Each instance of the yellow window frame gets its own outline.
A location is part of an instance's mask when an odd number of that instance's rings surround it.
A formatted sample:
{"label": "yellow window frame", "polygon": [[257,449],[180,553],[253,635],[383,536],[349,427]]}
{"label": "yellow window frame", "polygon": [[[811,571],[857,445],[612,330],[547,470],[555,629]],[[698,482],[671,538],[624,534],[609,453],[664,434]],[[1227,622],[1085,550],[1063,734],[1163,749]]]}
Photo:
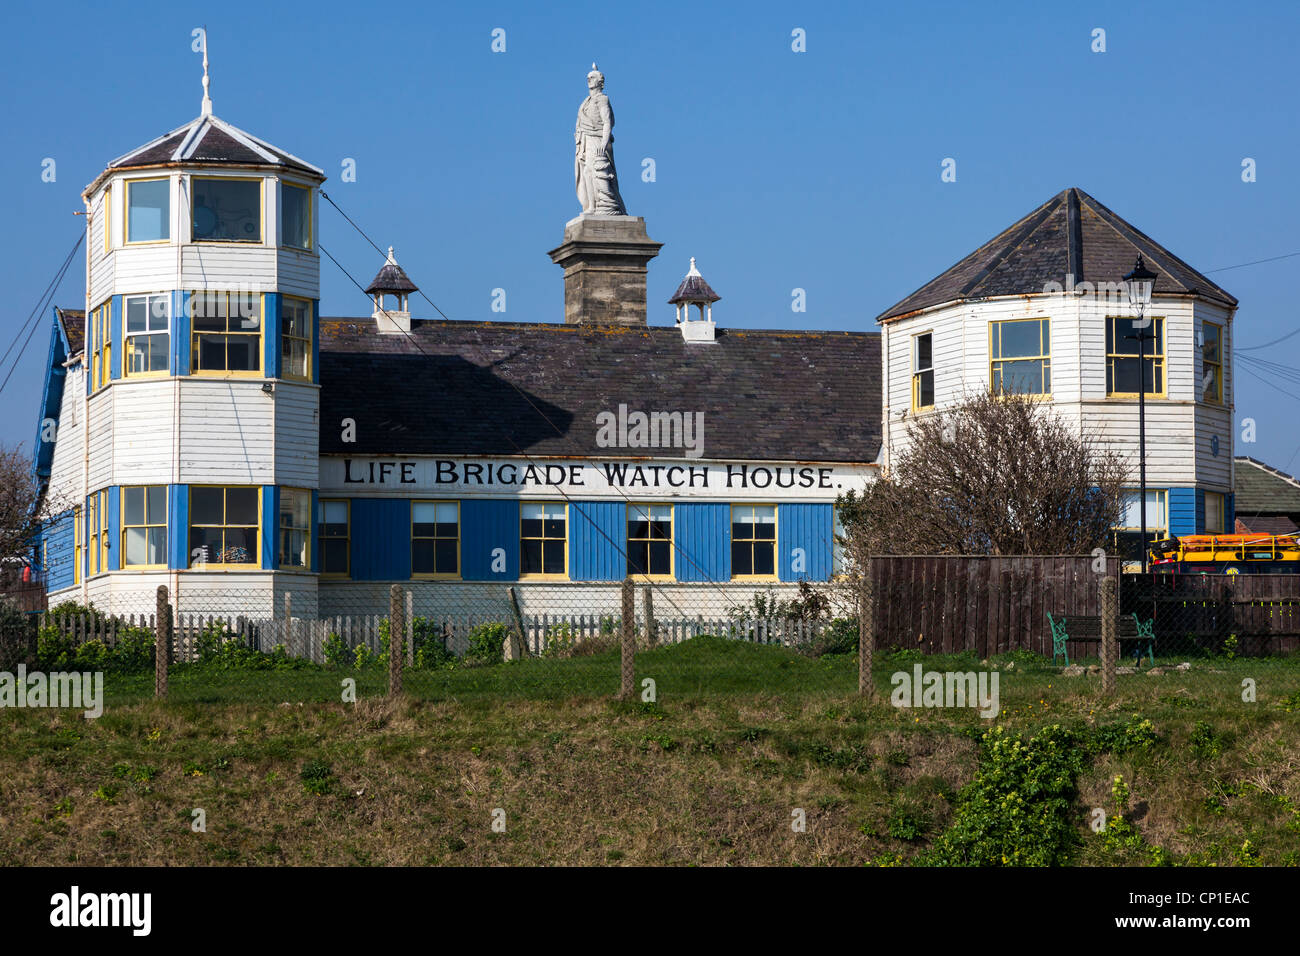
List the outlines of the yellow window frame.
{"label": "yellow window frame", "polygon": [[[1041,317],[995,320],[989,322],[989,375],[990,389],[996,394],[1018,394],[1033,397],[1050,397],[1053,392],[1049,384],[1043,391],[1031,392],[1008,392],[1004,389],[1000,391],[994,385],[1000,366],[1013,362],[1028,362],[1037,361],[1041,363],[1042,376],[1047,384],[1051,380],[1050,317]],[[1029,355],[1002,356],[1002,332],[1005,326],[1020,323],[1037,323],[1039,327],[1039,354]],[[1048,340],[1048,348],[1043,350],[1044,337]]]}
{"label": "yellow window frame", "polygon": [[[1223,371],[1225,362],[1224,341],[1225,325],[1205,320],[1202,324],[1202,344],[1199,350],[1201,354],[1201,377],[1197,384],[1197,400],[1218,405],[1223,404],[1224,395]],[[1217,331],[1218,349],[1218,362],[1210,362],[1205,359],[1205,331],[1206,327],[1213,328]],[[1215,371],[1216,393],[1214,398],[1208,399],[1204,397],[1204,378],[1206,366],[1214,367]]]}
{"label": "yellow window frame", "polygon": [[[162,527],[169,535],[170,531],[168,518],[171,492],[167,485],[133,485],[121,487],[120,492],[120,499],[121,526],[119,535],[120,559],[119,565],[121,569],[135,571],[164,569],[168,566],[165,560],[169,545],[163,544],[164,562],[149,564],[130,564],[127,559],[128,551],[126,542],[128,529],[141,528],[147,529]],[[126,496],[128,491],[137,489],[144,490],[144,524],[129,524],[127,520]],[[161,521],[150,521],[151,516],[148,509],[149,489],[160,487],[166,490]]]}
{"label": "yellow window frame", "polygon": [[[311,489],[289,487],[280,489],[281,506],[277,508],[277,516],[276,520],[277,530],[276,546],[277,550],[277,567],[282,570],[292,570],[311,571],[312,546],[314,533],[312,527],[315,517],[311,512]],[[284,525],[283,520],[285,512],[283,506],[283,497],[286,493],[295,496],[302,495],[306,497],[308,518],[305,529],[301,529]],[[305,560],[303,564],[285,564],[284,536],[286,532],[292,533],[302,531],[305,536],[304,542]]]}
{"label": "yellow window frame", "polygon": [[[122,232],[123,246],[141,246],[169,244],[171,240],[172,196],[170,177],[158,177],[139,177],[124,180],[125,185],[124,196],[124,214],[122,218]],[[168,204],[165,222],[167,229],[167,238],[152,240],[130,240],[130,222],[131,200],[130,191],[133,185],[160,181],[168,182]]]}
{"label": "yellow window frame", "polygon": [[[194,320],[194,302],[198,296],[224,296],[226,300],[227,324],[230,318],[230,297],[241,293],[215,289],[191,291],[189,302],[190,333],[189,337],[190,361],[190,375],[195,377],[214,378],[263,378],[266,373],[265,339],[266,317],[266,293],[256,293],[259,301],[259,312],[256,332],[238,330],[234,331],[216,332],[196,330]],[[233,335],[250,336],[257,335],[257,346],[258,368],[252,370],[202,369],[198,368],[196,347],[198,338],[204,335]]]}
{"label": "yellow window frame", "polygon": [[107,572],[109,568],[109,552],[111,543],[110,532],[108,498],[108,490],[99,492],[100,534],[100,573]]}
{"label": "yellow window frame", "polygon": [[[413,499],[411,503],[410,521],[411,527],[411,538],[412,578],[427,579],[460,580],[463,572],[462,556],[461,519],[460,504],[459,500],[439,499]],[[429,535],[416,536],[414,528],[414,514],[416,504],[450,504],[456,506],[456,557],[457,569],[456,573],[442,572],[415,572],[414,567],[414,550],[416,541],[443,541],[450,540],[447,536]]]}
{"label": "yellow window frame", "polygon": [[[629,576],[639,579],[664,581],[675,580],[676,524],[675,508],[672,502],[661,501],[631,502],[626,505],[625,520],[627,526],[631,524],[632,509],[639,507],[647,508],[660,507],[667,507],[669,511],[670,536],[667,540],[669,547],[669,569],[667,573],[647,573],[629,574]],[[665,539],[653,538],[633,538],[629,529],[627,533],[627,548],[630,553],[633,542],[647,544]]]}
{"label": "yellow window frame", "polygon": [[82,507],[75,507],[73,513],[74,535],[74,585],[80,584],[83,578],[83,568],[85,530],[83,524],[84,516]]}
{"label": "yellow window frame", "polygon": [[[314,252],[314,199],[312,186],[288,181],[281,179],[280,184],[281,191],[278,204],[281,244],[286,248],[307,252]],[[285,188],[300,189],[306,193],[307,226],[307,246],[292,245],[284,241],[283,216],[283,192]]]}
{"label": "yellow window frame", "polygon": [[[203,570],[234,571],[260,569],[264,530],[262,526],[263,512],[263,488],[259,485],[247,485],[203,484],[190,486],[187,497],[186,554],[187,570]],[[191,533],[195,527],[204,528],[248,528],[253,527],[257,529],[257,547],[251,556],[253,560],[246,563],[228,563],[208,561],[196,568],[190,546],[192,540]],[[227,508],[226,492],[232,489],[245,489],[253,486],[257,490],[256,525],[234,524],[208,525],[196,525],[193,521],[193,493],[196,488],[220,488],[223,492],[222,505],[224,521]]]}
{"label": "yellow window frame", "polygon": [[[911,338],[909,362],[911,369],[911,407],[913,411],[922,411],[934,408],[934,400],[926,405],[920,404],[922,376],[928,372],[930,376],[931,393],[933,399],[935,387],[934,342],[932,329],[914,333]],[[919,339],[924,336],[929,336],[931,353],[929,367],[925,369],[917,369]]]}
{"label": "yellow window frame", "polygon": [[[567,502],[561,502],[538,500],[520,501],[520,521],[519,530],[520,552],[520,565],[519,580],[569,580],[569,535],[570,527]],[[524,574],[523,569],[523,542],[527,540],[554,541],[556,537],[548,537],[544,534],[540,537],[523,535],[523,505],[541,505],[545,507],[560,506],[564,511],[564,533],[563,537],[564,553],[564,573],[553,573],[535,572]],[[545,516],[543,522],[543,533],[545,530]],[[543,564],[545,546],[543,542]]]}
{"label": "yellow window frame", "polygon": [[[1164,316],[1151,316],[1152,328],[1158,328],[1159,332],[1152,344],[1159,347],[1159,352],[1150,352],[1145,357],[1153,363],[1153,374],[1158,367],[1161,374],[1161,391],[1145,391],[1146,398],[1167,398],[1168,380],[1168,371],[1166,361],[1165,340],[1167,332]],[[1117,352],[1108,348],[1106,354],[1106,373],[1108,381],[1107,398],[1135,399],[1139,397],[1139,392],[1116,392],[1110,390],[1109,385],[1114,381],[1113,364],[1116,359],[1128,359],[1138,361],[1137,353]],[[1112,346],[1119,340],[1115,323],[1119,321],[1133,321],[1133,316],[1107,316],[1106,335]]]}
{"label": "yellow window frame", "polygon": [[[190,243],[209,245],[266,246],[266,227],[265,178],[258,176],[236,176],[192,175],[189,179],[190,225]],[[255,182],[259,185],[258,211],[259,235],[258,240],[216,239],[202,239],[194,236],[194,212],[197,189],[195,184],[200,181],[231,181],[244,183]]]}
{"label": "yellow window frame", "polygon": [[[740,539],[730,535],[730,544],[749,542],[750,546],[750,567],[754,567],[754,545],[761,543],[772,543],[772,572],[765,574],[737,574],[733,566],[731,577],[734,580],[778,580],[780,563],[779,536],[780,532],[779,521],[779,509],[775,502],[757,502],[741,504],[731,504],[729,515],[729,531],[737,523],[735,519],[738,511],[749,510],[751,519],[757,519],[756,510],[760,508],[772,508],[774,536],[770,539],[753,537]],[[751,525],[757,527],[758,521],[751,520]]]}
{"label": "yellow window frame", "polygon": [[[169,291],[122,296],[123,308],[121,318],[121,325],[123,345],[123,378],[154,378],[165,377],[171,375],[172,337],[174,322],[172,297]],[[149,300],[162,297],[167,303],[167,329],[165,333],[167,340],[167,368],[137,372],[131,371],[128,359],[130,355],[130,339],[139,337],[143,338],[165,334],[157,331],[132,333],[128,332],[128,317],[130,310],[130,300],[145,298],[147,313],[149,308]]]}
{"label": "yellow window frame", "polygon": [[[312,361],[313,357],[313,332],[315,319],[312,300],[301,296],[283,295],[281,313],[281,377],[288,380],[311,382],[313,373]],[[301,302],[305,305],[307,337],[291,335],[286,331],[283,303],[288,301]],[[290,341],[303,343],[305,350],[305,374],[301,375],[286,372],[288,351],[285,344]]]}
{"label": "yellow window frame", "polygon": [[[346,533],[342,535],[331,535],[318,530],[317,539],[320,555],[320,573],[322,577],[334,579],[345,579],[350,577],[350,530],[351,526],[350,499],[344,498],[319,498],[318,503],[319,510],[316,519],[318,529],[326,523],[321,520],[325,505],[343,503],[347,516],[345,524]],[[346,546],[344,550],[346,561],[346,567],[344,571],[325,571],[325,541],[343,541]]]}

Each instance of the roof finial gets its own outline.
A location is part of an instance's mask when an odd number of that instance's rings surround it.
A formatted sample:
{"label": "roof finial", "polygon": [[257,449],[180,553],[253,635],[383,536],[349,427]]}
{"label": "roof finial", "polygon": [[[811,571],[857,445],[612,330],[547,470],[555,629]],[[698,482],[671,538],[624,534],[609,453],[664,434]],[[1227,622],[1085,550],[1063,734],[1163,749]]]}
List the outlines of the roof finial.
{"label": "roof finial", "polygon": [[207,45],[207,32],[206,25],[203,29],[203,75],[202,79],[203,93],[201,108],[202,115],[207,116],[212,115],[212,102],[210,96],[210,88],[209,67]]}
{"label": "roof finial", "polygon": [[394,253],[394,247],[390,245],[388,248],[388,256],[387,261],[391,263],[396,264]]}
{"label": "roof finial", "polygon": [[687,274],[689,276],[698,276],[702,275],[698,271],[696,264],[696,259],[692,256],[690,259],[690,268]]}

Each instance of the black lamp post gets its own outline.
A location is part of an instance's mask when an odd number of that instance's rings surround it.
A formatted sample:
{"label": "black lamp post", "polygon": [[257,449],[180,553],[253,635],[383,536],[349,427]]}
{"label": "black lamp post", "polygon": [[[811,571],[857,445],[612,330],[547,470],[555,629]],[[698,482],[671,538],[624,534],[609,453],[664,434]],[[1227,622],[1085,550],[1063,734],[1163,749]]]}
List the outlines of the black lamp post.
{"label": "black lamp post", "polygon": [[1134,324],[1135,333],[1125,337],[1139,341],[1139,429],[1141,571],[1145,575],[1148,569],[1146,506],[1145,428],[1145,342],[1155,338],[1154,333],[1148,329],[1152,320],[1144,319],[1144,314],[1150,303],[1156,274],[1146,268],[1140,253],[1135,266],[1124,278],[1129,303],[1137,309],[1138,319]]}

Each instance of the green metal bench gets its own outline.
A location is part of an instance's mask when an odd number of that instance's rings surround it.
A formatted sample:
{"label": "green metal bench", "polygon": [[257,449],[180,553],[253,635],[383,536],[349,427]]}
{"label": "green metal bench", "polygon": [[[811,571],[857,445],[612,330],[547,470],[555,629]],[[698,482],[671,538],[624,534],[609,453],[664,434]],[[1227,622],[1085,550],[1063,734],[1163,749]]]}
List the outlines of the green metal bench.
{"label": "green metal bench", "polygon": [[[1053,650],[1052,663],[1055,664],[1058,657],[1063,657],[1066,667],[1070,664],[1067,645],[1070,641],[1081,643],[1101,643],[1101,616],[1077,616],[1071,619],[1064,618],[1056,619],[1047,611],[1047,616],[1052,636]],[[1117,640],[1121,647],[1126,643],[1134,644],[1136,649],[1135,658],[1139,668],[1144,645],[1150,660],[1154,665],[1154,638],[1153,620],[1141,621],[1136,613],[1119,618]]]}

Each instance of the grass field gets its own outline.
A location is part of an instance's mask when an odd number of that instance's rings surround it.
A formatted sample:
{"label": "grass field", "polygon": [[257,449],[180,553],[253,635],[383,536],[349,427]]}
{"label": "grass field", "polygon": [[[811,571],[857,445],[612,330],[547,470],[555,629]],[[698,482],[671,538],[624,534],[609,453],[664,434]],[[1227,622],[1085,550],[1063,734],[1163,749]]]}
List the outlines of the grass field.
{"label": "grass field", "polygon": [[[656,681],[657,703],[617,703],[618,654],[407,674],[405,699],[386,701],[384,671],[172,669],[170,700],[152,701],[152,675],[110,677],[105,715],[91,722],[69,712],[30,710],[0,712],[0,864],[671,864],[887,864],[921,859],[978,816],[979,800],[971,781],[996,782],[981,735],[994,725],[1025,741],[1059,723],[1080,741],[1106,741],[1083,755],[1058,799],[1023,788],[1030,812],[1052,804],[1067,828],[1061,859],[1078,864],[1300,865],[1300,660],[1202,660],[1185,672],[1120,676],[1117,696],[1102,700],[1097,676],[1068,678],[1028,659],[1000,662],[1001,714],[987,721],[968,708],[895,708],[889,704],[890,674],[913,666],[911,657],[879,657],[874,703],[857,698],[855,658],[806,658],[785,649],[700,639],[637,655],[637,678]],[[928,657],[926,670],[968,670],[972,659]],[[340,703],[343,676],[357,677],[359,703]],[[1088,828],[1098,807],[1111,823],[1101,834]],[[1242,680],[1257,681],[1257,701],[1242,701]],[[192,830],[195,808],[205,811],[206,833]],[[1039,826],[1014,830],[1027,842]]]}

